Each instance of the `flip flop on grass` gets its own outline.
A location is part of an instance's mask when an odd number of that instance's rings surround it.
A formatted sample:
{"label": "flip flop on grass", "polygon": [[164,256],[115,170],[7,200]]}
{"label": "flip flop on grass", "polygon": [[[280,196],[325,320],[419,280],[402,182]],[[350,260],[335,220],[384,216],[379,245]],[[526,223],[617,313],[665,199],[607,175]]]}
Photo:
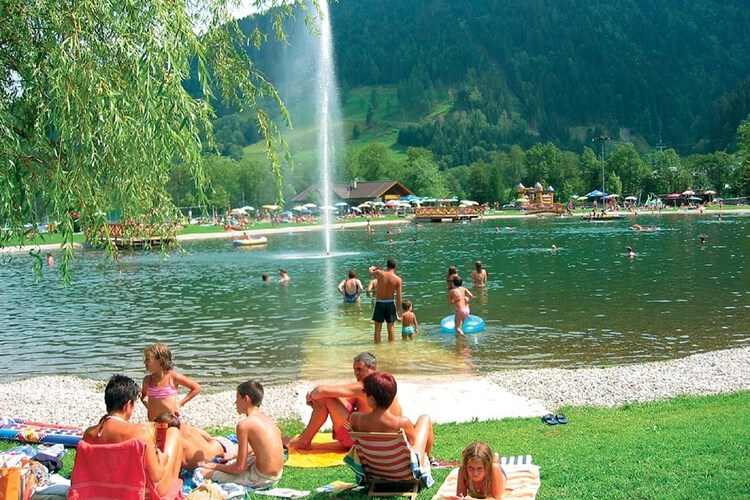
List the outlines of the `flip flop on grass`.
{"label": "flip flop on grass", "polygon": [[563,414],[557,414],[554,418],[558,424],[567,424],[568,422],[568,418]]}
{"label": "flip flop on grass", "polygon": [[547,414],[540,418],[543,422],[549,425],[556,425],[559,423],[554,414]]}

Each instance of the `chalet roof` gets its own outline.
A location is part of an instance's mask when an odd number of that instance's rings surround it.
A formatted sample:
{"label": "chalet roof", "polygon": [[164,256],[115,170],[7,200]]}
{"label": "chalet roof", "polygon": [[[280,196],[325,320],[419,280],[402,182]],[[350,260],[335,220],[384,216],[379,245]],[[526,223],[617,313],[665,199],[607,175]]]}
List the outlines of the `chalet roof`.
{"label": "chalet roof", "polygon": [[[335,184],[331,187],[335,197],[344,201],[351,200],[367,200],[381,198],[389,191],[395,190],[402,196],[413,194],[410,190],[397,181],[385,180],[387,181],[377,181],[357,182],[355,189],[353,183],[347,183]],[[306,189],[293,198],[293,202],[307,201],[313,192],[319,192],[320,184],[315,184]]]}

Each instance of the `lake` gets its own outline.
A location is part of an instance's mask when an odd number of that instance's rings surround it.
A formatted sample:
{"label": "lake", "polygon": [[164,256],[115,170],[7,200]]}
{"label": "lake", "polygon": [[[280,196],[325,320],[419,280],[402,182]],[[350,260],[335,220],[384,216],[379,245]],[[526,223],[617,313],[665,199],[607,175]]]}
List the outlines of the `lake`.
{"label": "lake", "polygon": [[[139,379],[143,376],[142,349],[152,342],[165,342],[172,348],[176,368],[211,390],[232,389],[241,381],[256,377],[269,386],[298,380],[351,378],[351,358],[364,349],[377,355],[380,367],[398,374],[482,373],[512,368],[604,366],[675,358],[694,353],[747,345],[750,338],[750,217],[742,214],[694,214],[638,215],[637,224],[659,226],[658,231],[632,231],[633,218],[590,223],[576,218],[526,218],[402,226],[377,226],[373,235],[358,227],[334,231],[334,255],[325,256],[322,231],[269,234],[266,246],[235,248],[227,239],[184,242],[184,253],[132,253],[113,263],[97,251],[78,251],[73,268],[73,284],[64,286],[58,265],[35,277],[27,254],[0,255],[0,330],[6,340],[0,344],[0,383],[41,374],[74,374],[103,381],[117,371]],[[413,301],[421,332],[416,342],[403,342],[397,324],[397,341],[374,346],[369,298],[358,305],[344,304],[336,288],[352,267],[366,286],[368,265],[383,265],[388,257],[397,257],[404,284],[404,297]],[[456,265],[467,283],[475,260],[482,260],[489,275],[488,288],[476,290],[471,309],[487,321],[485,330],[464,340],[440,331],[440,320],[452,312],[446,301],[445,275],[448,265]],[[292,276],[292,284],[262,283],[261,274],[268,271],[276,281],[281,266]],[[628,259],[624,247],[632,246],[638,256]]]}

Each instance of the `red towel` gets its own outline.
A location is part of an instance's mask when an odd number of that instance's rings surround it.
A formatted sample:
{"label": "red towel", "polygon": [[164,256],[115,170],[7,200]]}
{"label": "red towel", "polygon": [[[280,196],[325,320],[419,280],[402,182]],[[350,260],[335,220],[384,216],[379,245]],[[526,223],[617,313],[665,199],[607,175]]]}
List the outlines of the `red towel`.
{"label": "red towel", "polygon": [[157,500],[170,500],[182,497],[181,491],[182,481],[178,480],[173,481],[168,494],[163,497],[158,496],[153,484],[148,477],[144,466],[145,445],[142,441],[131,439],[120,443],[92,445],[83,441],[78,443],[71,479],[71,487],[68,493],[68,500],[143,500],[150,489],[150,498]]}
{"label": "red towel", "polygon": [[68,500],[108,499],[135,500],[143,500],[147,483],[144,463],[145,445],[142,441],[131,439],[124,442],[113,444],[101,444],[93,445],[83,441],[78,444],[71,479],[71,487],[68,494]]}

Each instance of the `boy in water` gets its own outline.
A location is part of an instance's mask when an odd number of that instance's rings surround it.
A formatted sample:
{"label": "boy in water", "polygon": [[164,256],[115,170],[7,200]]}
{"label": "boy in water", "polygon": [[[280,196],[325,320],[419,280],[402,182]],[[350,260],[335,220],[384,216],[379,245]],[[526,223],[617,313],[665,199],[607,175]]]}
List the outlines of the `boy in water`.
{"label": "boy in water", "polygon": [[402,323],[402,340],[414,340],[418,335],[418,324],[416,316],[413,310],[413,305],[411,301],[407,300],[402,303],[402,307],[404,311],[400,319]]}
{"label": "boy in water", "polygon": [[227,452],[220,463],[203,461],[199,463],[202,475],[206,478],[221,483],[234,483],[255,488],[262,488],[276,485],[282,476],[284,456],[281,432],[276,423],[260,410],[264,393],[262,385],[258,381],[250,380],[237,386],[236,407],[238,413],[246,415],[238,423],[236,429],[238,444],[236,453]]}

